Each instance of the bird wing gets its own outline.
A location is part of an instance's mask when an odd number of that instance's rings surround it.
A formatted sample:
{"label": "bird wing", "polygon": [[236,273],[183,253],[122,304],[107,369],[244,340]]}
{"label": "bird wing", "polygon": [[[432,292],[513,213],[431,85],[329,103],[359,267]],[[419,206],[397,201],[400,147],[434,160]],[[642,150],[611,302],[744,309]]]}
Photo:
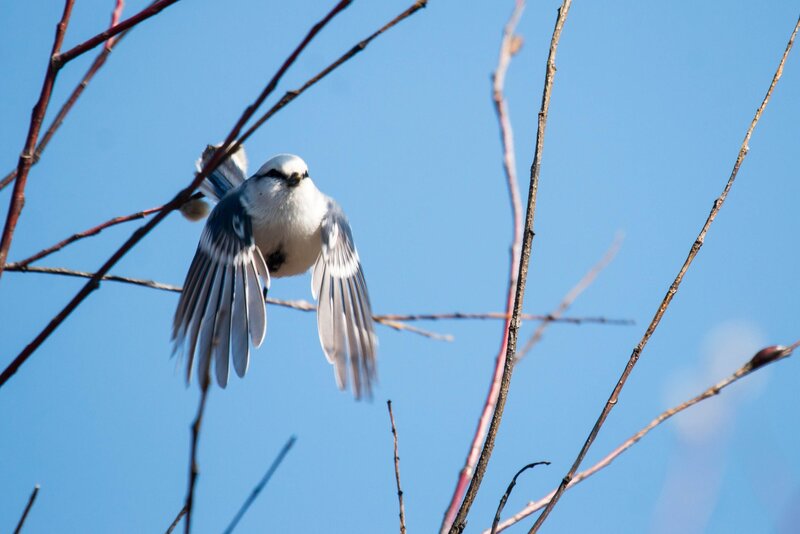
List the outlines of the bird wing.
{"label": "bird wing", "polygon": [[334,365],[335,376],[340,390],[346,386],[348,373],[352,378],[354,394],[359,399],[363,392],[367,397],[371,397],[372,383],[376,378],[376,363],[377,341],[374,331],[371,308],[365,280],[348,221],[341,209],[334,201],[329,199],[327,212],[323,219],[321,228],[322,250],[314,266],[312,276],[312,292],[318,301],[317,316],[320,341],[328,361]]}
{"label": "bird wing", "polygon": [[174,319],[172,337],[175,343],[173,353],[181,349],[187,360],[187,382],[191,377],[193,363],[196,356],[198,379],[205,388],[210,371],[210,361],[214,359],[217,382],[223,387],[227,385],[229,356],[233,359],[234,369],[240,377],[246,373],[249,363],[249,350],[248,335],[255,348],[261,345],[266,332],[266,315],[264,295],[259,277],[269,289],[270,277],[264,259],[253,238],[251,221],[237,191],[225,196],[215,207],[210,214],[185,281]]}

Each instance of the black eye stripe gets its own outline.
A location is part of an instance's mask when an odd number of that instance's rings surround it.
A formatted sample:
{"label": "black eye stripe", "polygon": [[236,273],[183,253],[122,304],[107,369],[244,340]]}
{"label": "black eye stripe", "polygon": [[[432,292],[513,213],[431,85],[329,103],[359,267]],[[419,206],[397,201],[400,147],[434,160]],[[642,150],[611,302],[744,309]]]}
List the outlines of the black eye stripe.
{"label": "black eye stripe", "polygon": [[277,169],[270,169],[270,170],[263,174],[262,176],[275,178],[284,179],[287,177],[279,170]]}

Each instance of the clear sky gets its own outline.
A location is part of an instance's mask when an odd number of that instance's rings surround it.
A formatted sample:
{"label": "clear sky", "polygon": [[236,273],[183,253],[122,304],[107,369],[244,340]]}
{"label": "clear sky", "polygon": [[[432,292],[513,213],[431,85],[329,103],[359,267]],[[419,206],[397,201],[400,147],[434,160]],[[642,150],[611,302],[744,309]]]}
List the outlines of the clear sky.
{"label": "clear sky", "polygon": [[[564,30],[545,145],[526,311],[548,312],[608,247],[618,231],[626,235],[619,255],[569,313],[634,319],[636,326],[554,325],[516,371],[492,463],[470,517],[468,533],[487,528],[509,479],[521,465],[542,459],[553,463],[522,476],[506,508],[509,513],[552,489],[564,475],[726,181],[752,114],[762,99],[798,15],[796,2],[575,2]],[[339,201],[351,219],[376,313],[501,311],[507,282],[510,218],[489,78],[512,1],[471,3],[435,0],[269,121],[247,144],[252,169],[277,152],[301,154],[319,188]],[[454,336],[449,344],[378,326],[380,382],[373,402],[358,402],[336,389],[333,374],[320,349],[314,315],[270,306],[267,341],[255,354],[247,377],[211,391],[200,444],[195,533],[221,532],[290,434],[298,442],[236,532],[397,532],[397,508],[386,398],[394,400],[409,532],[435,532],[453,490],[486,393],[501,336],[502,322],[440,322],[417,325]],[[186,489],[190,423],[197,407],[197,386],[186,388],[170,354],[169,335],[176,294],[108,282],[85,302],[0,391],[0,532],[13,529],[34,483],[42,487],[25,532],[162,532],[182,506]],[[132,31],[108,59],[30,175],[25,206],[9,258],[15,261],[108,218],[161,204],[192,179],[193,163],[206,143],[220,141],[294,46],[333,2],[183,1]],[[800,133],[800,49],[795,51],[753,139],[738,181],[670,308],[587,459],[587,468],[660,412],[727,376],[762,346],[798,339],[798,141]],[[795,358],[770,367],[651,433],[609,468],[566,494],[546,525],[545,532],[790,532],[800,518],[800,427],[798,385],[800,362]],[[41,84],[61,1],[7,2],[0,17],[0,167],[14,167]],[[507,87],[522,188],[526,190],[546,55],[558,2],[550,0],[529,5],[518,28],[526,43],[509,68]],[[0,364],[7,365],[84,282],[49,275],[5,273],[0,281]],[[173,214],[113,269],[113,273],[181,284],[203,226]],[[394,2],[356,2],[329,25],[285,77],[272,102],[408,6]],[[94,271],[141,222],[116,227],[42,261],[43,265]],[[113,1],[78,0],[65,42],[69,47],[106,28]],[[66,66],[58,79],[48,120],[81,77],[95,53]],[[273,281],[274,297],[310,300],[309,277]],[[130,0],[124,13],[131,15],[147,2]],[[10,194],[0,193],[3,215]],[[524,324],[523,339],[536,327]]]}

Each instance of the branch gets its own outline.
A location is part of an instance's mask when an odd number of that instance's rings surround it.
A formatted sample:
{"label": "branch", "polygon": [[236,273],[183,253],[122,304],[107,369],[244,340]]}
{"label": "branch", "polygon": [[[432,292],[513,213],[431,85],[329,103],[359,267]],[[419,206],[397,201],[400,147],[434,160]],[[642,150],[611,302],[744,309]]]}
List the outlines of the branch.
{"label": "branch", "polygon": [[[15,264],[6,264],[6,270],[12,272],[49,274],[92,279],[96,279],[97,273],[86,272],[59,267],[44,267]],[[442,334],[422,329],[374,314],[373,321],[398,331],[405,331],[417,334],[431,339],[448,342],[453,341],[453,336],[449,334]],[[107,274],[100,277],[99,281],[110,281],[130,284],[164,291],[181,293],[182,287],[162,283],[155,281]],[[308,301],[300,300],[287,300],[272,298],[267,298],[266,303],[304,311],[316,311],[316,306]]]}
{"label": "branch", "polygon": [[[566,488],[569,489],[608,466],[620,455],[640,440],[652,430],[675,415],[709,398],[717,395],[724,389],[755,371],[770,364],[789,357],[800,344],[799,340],[789,347],[775,346],[768,347],[758,352],[750,360],[728,377],[696,396],[680,404],[661,413],[647,425],[629,438],[608,455],[593,466],[577,474],[570,482]],[[529,502],[527,506],[519,512],[499,525],[497,532],[504,530],[545,507],[552,499],[558,490],[554,490],[541,499]],[[488,534],[490,530],[486,530],[483,534]]]}
{"label": "branch", "polygon": [[28,502],[18,523],[14,531],[14,534],[19,534],[30,511],[38,494],[40,487],[38,484],[36,484],[29,498]]}
{"label": "branch", "polygon": [[192,510],[194,502],[194,495],[195,487],[199,471],[197,461],[197,449],[203,416],[206,404],[209,387],[209,379],[207,375],[205,380],[199,381],[201,391],[197,414],[191,428],[192,437],[190,451],[189,480],[187,494],[184,507],[186,519],[185,524],[185,534],[190,534],[191,524]]}
{"label": "branch", "polygon": [[580,466],[588,451],[613,407],[617,404],[620,393],[650,338],[655,331],[680,285],[684,276],[703,244],[708,230],[721,208],[733,184],[744,159],[748,152],[750,138],[763,112],[782,73],[784,65],[800,26],[800,17],[795,26],[767,92],[748,128],[729,178],[720,196],[714,201],[713,206],[699,234],[690,249],[687,257],[671,285],[639,343],[634,349],[618,381],[572,466],[563,479],[554,495],[534,524],[530,531],[531,534],[537,532],[571,481],[573,476]]}
{"label": "branch", "polygon": [[503,167],[508,189],[512,216],[512,235],[508,281],[506,293],[506,303],[501,341],[496,359],[491,381],[476,429],[473,435],[465,462],[460,472],[449,504],[440,527],[440,534],[448,532],[452,526],[474,472],[489,425],[491,414],[495,407],[497,400],[506,357],[508,334],[511,326],[515,292],[517,288],[519,259],[522,242],[522,210],[516,168],[512,125],[508,117],[508,111],[503,92],[506,74],[512,57],[521,47],[522,38],[513,34],[525,7],[525,0],[518,0],[503,30],[497,66],[492,78],[492,99],[498,121],[503,152]]}
{"label": "branch", "polygon": [[500,517],[500,516],[514,487],[515,487],[517,479],[524,471],[531,469],[539,465],[550,465],[550,461],[541,461],[537,462],[531,463],[521,468],[513,477],[499,503],[492,525],[491,534],[496,534]]}
{"label": "branch", "polygon": [[54,40],[45,76],[39,98],[32,111],[31,119],[24,147],[18,161],[17,170],[17,177],[12,194],[4,228],[0,240],[0,277],[2,277],[3,269],[7,259],[14,232],[25,201],[25,189],[28,175],[33,159],[33,154],[43,119],[49,103],[59,68],[54,59],[59,54],[67,27],[71,16],[74,0],[66,0],[62,17],[56,28]]}
{"label": "branch", "polygon": [[[66,102],[64,103],[37,145],[33,154],[31,166],[37,164],[40,159],[43,152],[56,132],[63,123],[63,121],[94,76],[104,64],[114,46],[126,35],[128,30],[124,32],[120,33],[117,39],[109,40],[106,45],[97,56],[79,83],[73,90]],[[17,169],[15,168],[8,173],[0,182],[0,191],[9,185],[17,176]],[[115,7],[114,14],[116,16],[122,2],[118,0],[119,4]],[[117,23],[112,14],[112,26]]]}
{"label": "branch", "polygon": [[405,514],[403,498],[403,492],[401,488],[399,465],[398,440],[395,422],[393,413],[391,400],[387,400],[387,406],[389,414],[394,445],[394,467],[396,482],[399,507],[399,526],[400,534],[406,534],[405,518]]}
{"label": "branch", "polygon": [[544,140],[545,129],[556,68],[555,60],[558,43],[572,0],[564,0],[559,8],[548,55],[541,107],[538,116],[536,146],[530,173],[530,180],[527,209],[518,279],[514,302],[513,313],[508,330],[507,347],[500,388],[491,422],[475,472],[468,489],[465,498],[450,530],[451,534],[461,533],[465,527],[467,515],[476,496],[493,450],[495,438],[499,428],[507,396],[514,365],[514,357],[516,353],[518,333],[521,322],[519,318],[522,308],[534,233],[535,210]]}
{"label": "branch", "polygon": [[159,0],[154,2],[136,14],[87,40],[63,53],[58,54],[54,54],[53,61],[56,68],[59,69],[69,62],[92,49],[144,21],[156,15],[179,0]]}
{"label": "branch", "polygon": [[296,441],[296,436],[291,436],[282,448],[260,481],[254,488],[224,532],[224,534],[231,534],[241,519],[266,485],[274,474]]}
{"label": "branch", "polygon": [[[565,296],[559,306],[548,316],[558,319],[572,304],[594,281],[599,274],[614,258],[620,249],[622,238],[619,234],[604,255],[582,278]],[[537,328],[526,343],[522,350],[517,353],[516,357],[517,361],[521,360],[541,339],[546,329],[552,321],[546,318]]]}
{"label": "branch", "polygon": [[[135,231],[129,238],[98,270],[94,275],[70,301],[18,355],[0,375],[0,388],[4,385],[8,380],[30,356],[71,313],[90,294],[97,288],[99,280],[131,249],[171,212],[185,203],[203,180],[228,156],[230,148],[235,151],[234,140],[245,124],[253,115],[259,106],[273,90],[284,73],[310,41],[334,15],[346,7],[350,3],[342,1],[321,21],[314,26],[306,37],[283,64],[253,104],[247,108],[224,141],[188,186],[182,190],[159,212],[147,223]],[[413,6],[424,6],[424,2],[418,1]]]}
{"label": "branch", "polygon": [[[482,313],[460,312],[452,312],[448,313],[422,314],[386,314],[378,316],[384,319],[399,321],[448,320],[457,320],[466,319],[470,320],[507,319],[509,314],[501,312],[488,312]],[[519,316],[520,320],[531,321],[542,321],[568,323],[578,325],[586,323],[608,324],[615,325],[632,325],[636,322],[630,319],[607,318],[602,316],[574,317],[557,317],[551,314],[526,314],[524,313]]]}
{"label": "branch", "polygon": [[186,513],[188,508],[184,505],[166,531],[165,534],[171,534],[175,529],[180,521]]}

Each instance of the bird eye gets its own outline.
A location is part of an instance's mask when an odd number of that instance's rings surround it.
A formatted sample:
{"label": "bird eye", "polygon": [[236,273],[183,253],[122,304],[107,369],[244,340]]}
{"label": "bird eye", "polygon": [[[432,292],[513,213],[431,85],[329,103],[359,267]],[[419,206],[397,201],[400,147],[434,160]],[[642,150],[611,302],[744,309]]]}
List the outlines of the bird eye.
{"label": "bird eye", "polygon": [[275,178],[284,178],[285,180],[285,176],[280,170],[276,169],[270,169],[270,170],[263,174],[262,176],[270,177]]}
{"label": "bird eye", "polygon": [[308,170],[306,170],[303,175],[304,178],[308,178],[309,177],[309,173]]}

